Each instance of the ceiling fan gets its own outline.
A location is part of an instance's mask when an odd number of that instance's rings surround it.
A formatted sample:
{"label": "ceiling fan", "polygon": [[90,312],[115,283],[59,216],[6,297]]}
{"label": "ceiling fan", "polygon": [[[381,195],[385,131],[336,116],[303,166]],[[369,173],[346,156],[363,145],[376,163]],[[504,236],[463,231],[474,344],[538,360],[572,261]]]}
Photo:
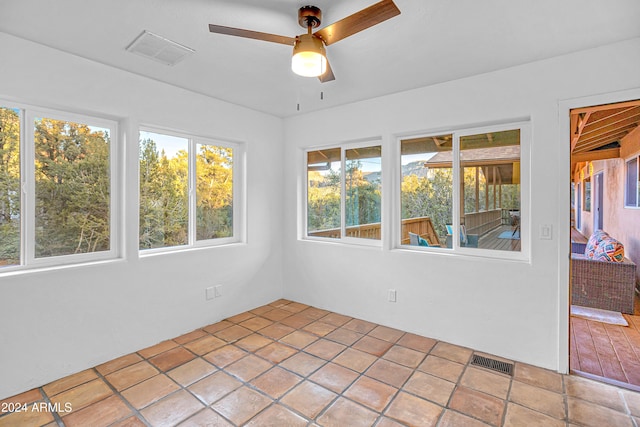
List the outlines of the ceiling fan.
{"label": "ceiling fan", "polygon": [[307,33],[296,36],[295,38],[248,30],[211,24],[209,26],[209,32],[260,40],[293,46],[292,69],[296,74],[309,77],[318,77],[321,82],[336,80],[326,56],[325,46],[335,43],[347,37],[371,27],[400,14],[399,10],[392,0],[382,0],[343,19],[312,33],[312,29],[321,26],[322,12],[318,7],[312,6],[301,7],[298,12],[298,22],[302,27],[307,29]]}

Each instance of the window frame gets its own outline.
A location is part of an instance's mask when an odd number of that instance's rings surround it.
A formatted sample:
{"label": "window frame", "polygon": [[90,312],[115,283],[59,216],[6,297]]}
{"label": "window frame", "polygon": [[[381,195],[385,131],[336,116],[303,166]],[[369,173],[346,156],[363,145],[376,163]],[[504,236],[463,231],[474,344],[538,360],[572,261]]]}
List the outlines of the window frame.
{"label": "window frame", "polygon": [[[188,239],[187,244],[152,248],[140,248],[138,233],[137,244],[139,257],[165,253],[182,251],[197,248],[206,248],[246,242],[246,217],[245,208],[246,204],[245,173],[246,155],[245,144],[240,142],[226,141],[221,139],[201,136],[190,133],[168,129],[151,125],[139,125],[138,130],[138,141],[137,182],[138,228],[139,233],[140,191],[139,181],[140,177],[139,161],[140,151],[140,132],[147,132],[187,139],[188,167],[188,220],[187,231]],[[233,149],[232,177],[233,181],[232,195],[233,211],[232,215],[233,231],[233,236],[213,239],[197,240],[196,235],[197,231],[196,208],[197,204],[196,183],[196,149],[197,145],[211,145]]]}
{"label": "window frame", "polygon": [[[303,150],[303,161],[301,162],[304,166],[302,175],[303,179],[303,203],[302,240],[338,243],[376,247],[382,247],[382,243],[385,230],[385,217],[384,176],[386,175],[384,171],[384,164],[385,148],[381,138],[372,138],[368,139],[322,146],[308,147]],[[381,148],[381,161],[380,172],[381,172],[380,229],[381,239],[371,239],[346,236],[346,181],[344,173],[346,164],[346,150],[378,146]],[[309,213],[308,210],[308,173],[307,169],[308,153],[313,151],[335,149],[340,148],[341,157],[340,162],[340,238],[334,238],[309,235],[308,224]]]}
{"label": "window frame", "polygon": [[[395,168],[399,181],[394,184],[396,194],[393,199],[395,220],[393,226],[394,234],[392,248],[435,254],[460,255],[500,259],[507,259],[525,261],[529,260],[529,249],[531,236],[530,225],[530,156],[531,126],[530,119],[476,127],[444,128],[428,132],[405,134],[397,137],[396,146]],[[460,245],[460,227],[453,227],[452,248],[414,246],[401,243],[402,200],[401,181],[401,145],[403,140],[417,138],[439,136],[445,134],[453,135],[452,142],[453,193],[452,208],[453,224],[460,224],[461,167],[460,160],[460,138],[479,134],[504,131],[520,130],[520,229],[521,247],[520,251],[507,251],[465,247]]]}
{"label": "window frame", "polygon": [[[0,274],[7,272],[85,263],[117,259],[121,257],[121,231],[122,227],[121,214],[121,163],[120,131],[118,121],[109,118],[54,109],[0,99],[0,107],[20,110],[20,119],[19,123],[20,129],[19,154],[20,176],[20,264],[5,266],[0,269]],[[71,122],[108,129],[110,138],[109,155],[109,249],[104,251],[41,257],[35,257],[36,193],[35,168],[35,118],[43,118]]]}
{"label": "window frame", "polygon": [[[640,155],[638,153],[624,160],[625,164],[624,175],[624,209],[640,209]],[[635,183],[636,187],[635,189],[636,195],[636,204],[634,205],[629,204],[628,198],[629,192],[628,183],[629,185],[629,163],[635,160],[636,164],[636,179]]]}

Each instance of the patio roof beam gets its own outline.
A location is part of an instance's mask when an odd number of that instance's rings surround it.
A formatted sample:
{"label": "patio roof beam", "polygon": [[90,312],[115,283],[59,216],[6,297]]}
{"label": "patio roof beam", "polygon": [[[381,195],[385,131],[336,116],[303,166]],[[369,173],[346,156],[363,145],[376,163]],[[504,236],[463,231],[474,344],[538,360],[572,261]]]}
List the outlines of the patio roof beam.
{"label": "patio roof beam", "polygon": [[612,148],[608,149],[598,150],[573,154],[571,158],[571,163],[575,165],[578,163],[599,160],[603,160],[615,158],[620,158],[620,148]]}

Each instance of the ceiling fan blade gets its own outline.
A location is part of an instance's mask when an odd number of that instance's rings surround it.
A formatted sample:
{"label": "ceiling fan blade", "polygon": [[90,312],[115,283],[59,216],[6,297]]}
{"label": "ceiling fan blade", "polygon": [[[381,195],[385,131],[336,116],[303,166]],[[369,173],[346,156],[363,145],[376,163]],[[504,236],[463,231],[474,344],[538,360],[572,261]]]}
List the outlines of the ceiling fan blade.
{"label": "ceiling fan blade", "polygon": [[384,21],[400,14],[400,11],[392,0],[383,0],[330,25],[321,29],[314,33],[322,38],[326,45],[329,45]]}
{"label": "ceiling fan blade", "polygon": [[295,42],[295,38],[277,35],[242,29],[211,24],[209,24],[209,32],[247,38],[277,43],[294,46]]}
{"label": "ceiling fan blade", "polygon": [[327,58],[326,66],[327,66],[325,73],[319,76],[318,77],[318,78],[322,84],[323,83],[335,80],[335,77],[332,70],[329,62]]}

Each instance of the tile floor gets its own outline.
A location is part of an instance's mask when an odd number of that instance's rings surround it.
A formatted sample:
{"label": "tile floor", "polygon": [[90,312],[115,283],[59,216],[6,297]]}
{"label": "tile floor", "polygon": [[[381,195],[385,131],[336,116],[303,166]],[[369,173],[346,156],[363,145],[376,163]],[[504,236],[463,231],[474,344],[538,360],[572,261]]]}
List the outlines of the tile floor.
{"label": "tile floor", "polygon": [[[470,365],[473,350],[430,339],[286,300],[280,300],[111,361],[0,402],[0,426],[278,426],[338,426],[342,427],[375,426],[383,427],[406,426],[474,427],[487,426],[598,426],[640,426],[640,394],[578,377],[562,375],[526,364],[516,363],[513,377]],[[5,409],[16,405],[27,410],[9,413]]]}

